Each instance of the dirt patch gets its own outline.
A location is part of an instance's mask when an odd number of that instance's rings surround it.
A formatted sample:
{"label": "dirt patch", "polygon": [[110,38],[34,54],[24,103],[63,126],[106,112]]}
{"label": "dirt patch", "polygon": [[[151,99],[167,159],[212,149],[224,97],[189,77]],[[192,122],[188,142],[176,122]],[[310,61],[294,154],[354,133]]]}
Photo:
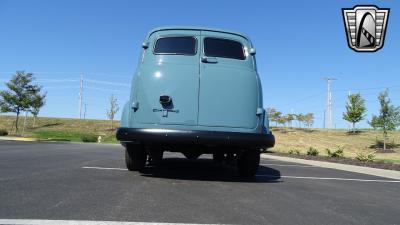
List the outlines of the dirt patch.
{"label": "dirt patch", "polygon": [[376,168],[400,171],[400,164],[396,164],[377,161],[369,162],[363,162],[355,159],[345,158],[339,158],[323,156],[313,156],[307,155],[293,154],[289,154],[273,152],[267,152],[270,154],[281,156],[296,158],[311,160],[322,161],[338,163],[360,166]]}

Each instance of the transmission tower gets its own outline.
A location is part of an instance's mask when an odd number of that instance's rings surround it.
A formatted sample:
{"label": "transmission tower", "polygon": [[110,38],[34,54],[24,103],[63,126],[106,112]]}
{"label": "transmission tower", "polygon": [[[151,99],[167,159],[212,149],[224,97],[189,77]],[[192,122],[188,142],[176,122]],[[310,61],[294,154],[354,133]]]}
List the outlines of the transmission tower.
{"label": "transmission tower", "polygon": [[79,119],[82,119],[82,115],[83,101],[83,73],[81,73],[80,80],[80,85],[79,100]]}
{"label": "transmission tower", "polygon": [[326,113],[327,111],[326,122],[326,128],[331,129],[333,124],[332,109],[332,91],[331,87],[332,81],[337,80],[336,78],[330,77],[324,77],[324,81],[325,79],[327,82],[327,106]]}

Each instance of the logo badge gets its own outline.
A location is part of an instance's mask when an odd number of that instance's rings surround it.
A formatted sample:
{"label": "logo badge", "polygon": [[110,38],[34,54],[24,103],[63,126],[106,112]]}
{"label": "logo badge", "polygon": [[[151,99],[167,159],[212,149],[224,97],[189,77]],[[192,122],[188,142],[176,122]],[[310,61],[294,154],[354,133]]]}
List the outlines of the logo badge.
{"label": "logo badge", "polygon": [[346,8],[342,9],[346,32],[347,36],[348,46],[352,49],[357,52],[375,52],[383,47],[388,18],[390,9],[388,8],[383,8],[381,9],[375,6],[356,6],[353,8]]}

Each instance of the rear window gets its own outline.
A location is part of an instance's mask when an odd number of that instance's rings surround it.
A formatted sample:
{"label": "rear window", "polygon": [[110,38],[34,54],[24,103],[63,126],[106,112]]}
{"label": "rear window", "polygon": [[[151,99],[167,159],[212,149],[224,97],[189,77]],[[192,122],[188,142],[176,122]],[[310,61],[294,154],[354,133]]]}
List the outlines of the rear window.
{"label": "rear window", "polygon": [[206,56],[227,58],[238,59],[242,60],[246,58],[245,57],[242,44],[239,42],[225,39],[213,38],[205,38],[204,41],[204,52]]}
{"label": "rear window", "polygon": [[158,39],[157,40],[154,49],[154,53],[157,54],[167,54],[186,55],[195,55],[196,53],[196,39],[193,37],[163,37]]}

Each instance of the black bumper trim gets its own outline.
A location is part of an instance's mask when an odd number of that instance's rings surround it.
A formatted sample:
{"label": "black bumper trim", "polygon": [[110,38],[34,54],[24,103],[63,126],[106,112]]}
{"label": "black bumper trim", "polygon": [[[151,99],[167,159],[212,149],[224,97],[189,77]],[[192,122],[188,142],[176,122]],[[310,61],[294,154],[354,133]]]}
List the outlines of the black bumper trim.
{"label": "black bumper trim", "polygon": [[216,146],[248,147],[252,147],[269,148],[275,146],[275,139],[272,133],[267,134],[255,133],[230,132],[212,131],[181,130],[167,129],[153,129],[131,128],[118,128],[116,136],[117,140],[124,142],[135,142],[155,144],[193,145]]}

